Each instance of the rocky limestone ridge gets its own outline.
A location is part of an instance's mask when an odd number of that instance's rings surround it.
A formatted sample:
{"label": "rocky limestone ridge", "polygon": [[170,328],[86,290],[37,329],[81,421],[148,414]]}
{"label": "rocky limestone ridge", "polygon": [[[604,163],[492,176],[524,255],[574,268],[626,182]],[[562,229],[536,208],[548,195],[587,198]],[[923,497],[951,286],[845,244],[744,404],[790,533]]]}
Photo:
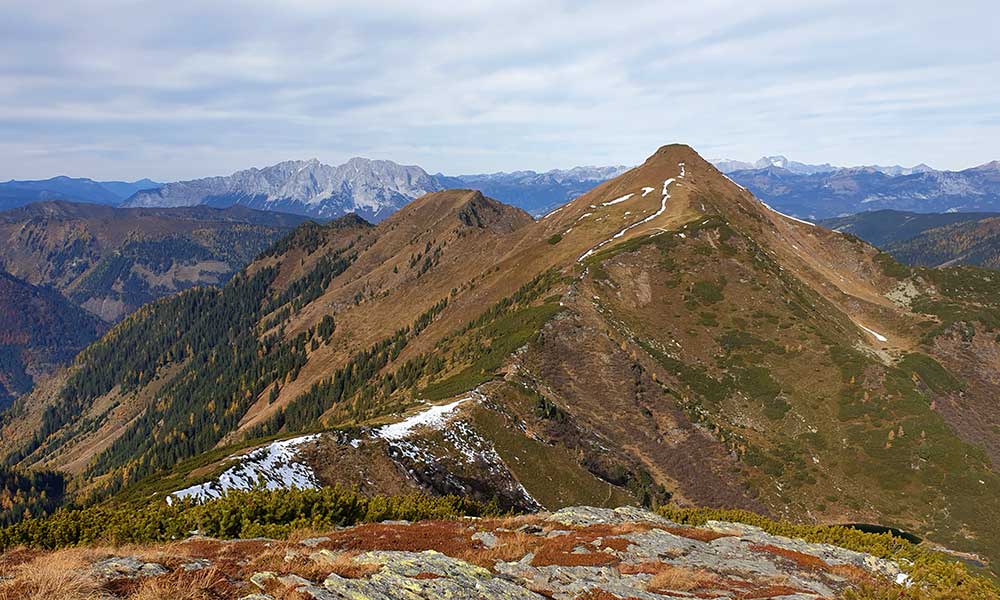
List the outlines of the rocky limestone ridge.
{"label": "rocky limestone ridge", "polygon": [[[173,590],[207,594],[203,597],[257,600],[308,598],[319,600],[412,600],[449,598],[574,600],[584,598],[661,600],[699,597],[724,598],[780,598],[791,600],[835,598],[848,588],[875,581],[905,589],[909,577],[893,562],[827,544],[817,544],[769,534],[754,526],[712,521],[701,527],[682,526],[651,512],[631,507],[612,509],[573,507],[551,513],[501,519],[377,523],[339,529],[322,536],[295,541],[255,540],[221,541],[198,537],[169,545],[139,549],[71,550],[62,553],[90,553],[78,566],[76,577],[85,577],[97,598],[128,598],[153,591],[169,598]],[[0,557],[0,597],[18,598],[18,586],[29,587],[52,556],[21,550]]]}
{"label": "rocky limestone ridge", "polygon": [[238,204],[258,208],[330,218],[353,212],[372,220],[381,220],[414,198],[443,189],[439,181],[419,167],[400,165],[390,161],[353,158],[343,165],[330,166],[313,159],[306,161],[287,161],[260,169],[255,168],[239,171],[231,175],[171,183],[156,189],[137,192],[123,204],[127,207],[173,207],[205,204],[220,206]]}

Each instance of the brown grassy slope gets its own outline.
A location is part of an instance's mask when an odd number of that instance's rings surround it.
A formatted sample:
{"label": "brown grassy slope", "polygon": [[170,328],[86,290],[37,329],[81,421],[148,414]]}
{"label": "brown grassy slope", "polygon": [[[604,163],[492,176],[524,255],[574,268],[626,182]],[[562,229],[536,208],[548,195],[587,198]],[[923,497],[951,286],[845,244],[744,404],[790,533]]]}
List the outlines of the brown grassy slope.
{"label": "brown grassy slope", "polygon": [[[510,243],[531,220],[527,213],[486,198],[478,192],[465,190],[432,193],[411,203],[371,230],[356,245],[358,256],[350,267],[332,283],[327,292],[293,316],[286,327],[286,335],[291,336],[315,326],[326,315],[334,315],[338,328],[330,343],[313,352],[297,380],[284,387],[278,399],[268,406],[262,397],[241,426],[244,430],[265,419],[307,389],[315,381],[328,375],[354,353],[412,323],[417,316],[441,300],[452,297],[452,291],[483,275],[484,269],[505,253]],[[519,286],[520,280],[514,279],[487,298],[467,299],[456,296],[442,320],[453,327],[473,318],[488,305]],[[422,268],[429,257],[433,266]]]}
{"label": "brown grassy slope", "polygon": [[[541,389],[549,389],[572,412],[641,456],[672,447],[690,448],[681,428],[661,422],[671,409],[681,407],[739,458],[738,468],[716,470],[730,486],[749,485],[769,510],[792,519],[890,522],[914,529],[934,539],[996,554],[998,541],[984,505],[998,484],[996,473],[975,446],[965,446],[940,417],[955,418],[960,411],[895,366],[897,358],[917,345],[918,325],[928,319],[885,296],[899,283],[878,267],[874,248],[771,212],[697,158],[685,156],[686,176],[676,195],[687,195],[686,206],[706,215],[678,230],[615,247],[589,261],[589,268],[564,296],[579,322],[557,321],[547,327],[539,345],[523,359]],[[682,497],[711,505],[719,499],[697,495],[697,466],[663,456],[648,461]],[[621,364],[605,337],[628,351],[632,372],[613,374]],[[993,385],[967,391],[987,399]],[[884,342],[860,328],[860,324],[886,335]],[[588,325],[581,317],[589,312],[602,316]],[[983,437],[963,435],[965,441],[982,443]],[[708,491],[721,494],[726,486],[713,484]],[[724,227],[712,223],[712,215],[723,218]],[[698,458],[712,455],[699,449]]]}

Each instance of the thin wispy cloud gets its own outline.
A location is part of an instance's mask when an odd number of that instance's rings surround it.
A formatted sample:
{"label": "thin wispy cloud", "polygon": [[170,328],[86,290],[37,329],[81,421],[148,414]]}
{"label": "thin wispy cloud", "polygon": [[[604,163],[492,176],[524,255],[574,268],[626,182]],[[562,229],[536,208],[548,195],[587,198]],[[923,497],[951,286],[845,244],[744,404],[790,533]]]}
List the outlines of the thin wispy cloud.
{"label": "thin wispy cloud", "polygon": [[781,152],[808,162],[931,164],[940,168],[962,168],[1000,157],[1000,43],[995,40],[1000,20],[992,3],[814,1],[798,5],[786,2],[492,2],[438,3],[297,1],[291,2],[21,2],[5,3],[0,43],[0,178],[46,177],[61,174],[109,178],[151,177],[166,180],[212,175],[291,158],[317,157],[331,163],[356,155],[387,158],[450,173],[638,162],[661,143],[688,142],[706,155],[752,159],[764,153]]}

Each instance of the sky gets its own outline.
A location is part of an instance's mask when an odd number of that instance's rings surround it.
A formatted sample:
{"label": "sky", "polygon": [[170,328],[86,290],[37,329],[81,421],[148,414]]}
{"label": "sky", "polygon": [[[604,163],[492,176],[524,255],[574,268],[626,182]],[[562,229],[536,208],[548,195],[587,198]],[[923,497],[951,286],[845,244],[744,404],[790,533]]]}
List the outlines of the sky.
{"label": "sky", "polygon": [[927,165],[958,170],[1000,158],[1000,9],[993,0],[907,1],[780,0],[620,1],[434,1],[414,2],[295,0],[285,2],[0,0],[0,180],[44,178],[61,174],[99,179],[189,179],[313,156],[334,165],[354,156],[387,159],[449,174],[638,163],[665,143],[689,143],[704,156],[753,160],[765,154],[782,154],[805,163]]}

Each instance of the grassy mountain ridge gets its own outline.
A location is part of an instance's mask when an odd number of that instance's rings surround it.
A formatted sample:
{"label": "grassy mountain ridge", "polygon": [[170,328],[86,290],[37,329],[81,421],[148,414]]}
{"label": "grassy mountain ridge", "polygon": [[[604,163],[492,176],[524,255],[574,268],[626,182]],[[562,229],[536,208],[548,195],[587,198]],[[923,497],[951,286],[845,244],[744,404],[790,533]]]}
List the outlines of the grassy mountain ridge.
{"label": "grassy mountain ridge", "polygon": [[[13,462],[88,474],[70,483],[75,492],[109,493],[149,484],[186,460],[276,436],[332,429],[344,434],[320,449],[312,464],[328,466],[335,481],[340,460],[383,460],[394,476],[431,492],[464,489],[488,496],[494,472],[524,489],[528,497],[561,503],[554,491],[589,477],[640,502],[746,508],[803,522],[885,522],[962,549],[1000,557],[1000,540],[991,522],[1000,490],[992,452],[997,439],[990,403],[995,391],[989,357],[996,350],[994,306],[985,272],[908,270],[864,242],[775,213],[683,145],[663,146],[644,163],[539,219],[468,190],[437,192],[416,200],[375,227],[306,225],[260,258],[219,292],[194,291],[154,304],[126,320],[80,357],[67,379],[22,401],[3,429],[3,448]],[[351,445],[356,433],[418,411],[421,400],[466,398],[453,428],[412,438],[421,450],[402,455],[379,441]],[[542,479],[517,467],[517,461],[544,447],[567,459]],[[190,480],[210,478],[222,465],[212,462],[178,474]],[[982,374],[971,378],[962,364],[972,356]],[[965,407],[982,417],[979,429],[963,419]],[[471,462],[460,459],[473,442],[481,450]]]}

